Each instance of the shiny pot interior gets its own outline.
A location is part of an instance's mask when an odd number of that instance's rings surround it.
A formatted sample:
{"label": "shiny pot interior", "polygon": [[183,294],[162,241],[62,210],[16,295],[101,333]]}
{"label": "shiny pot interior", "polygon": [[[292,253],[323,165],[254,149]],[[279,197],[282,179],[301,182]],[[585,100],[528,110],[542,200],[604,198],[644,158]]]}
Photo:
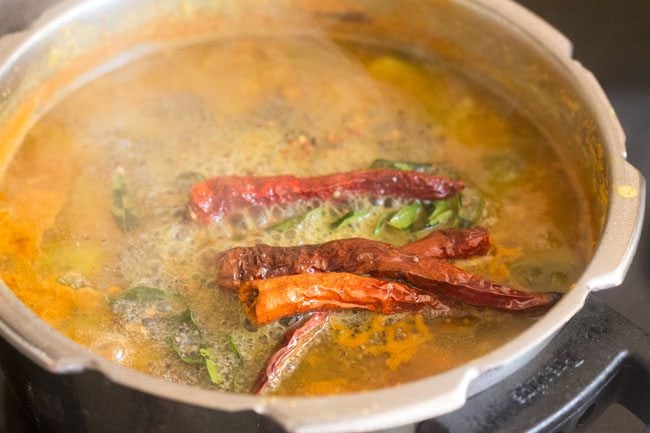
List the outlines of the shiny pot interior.
{"label": "shiny pot interior", "polygon": [[363,431],[405,424],[445,413],[461,406],[467,397],[507,374],[519,362],[532,355],[580,309],[589,291],[619,284],[628,268],[638,238],[644,199],[644,184],[638,172],[625,161],[624,136],[607,100],[593,77],[571,58],[571,45],[556,31],[515,4],[507,1],[474,0],[388,1],[215,1],[150,1],[106,0],[91,2],[67,2],[45,15],[30,31],[3,39],[0,45],[0,177],[33,121],[70,90],[135,56],[172,44],[186,44],[205,39],[273,35],[329,37],[374,41],[389,46],[406,47],[415,52],[429,52],[508,99],[531,118],[556,143],[559,156],[572,168],[571,175],[590,201],[586,208],[573,210],[589,214],[594,247],[592,261],[574,289],[541,320],[511,342],[485,356],[443,374],[390,389],[331,397],[305,398],[270,398],[225,394],[164,382],[110,363],[58,334],[22,305],[4,285],[0,289],[0,335],[49,371],[68,373],[94,368],[118,383],[170,399],[226,411],[250,409],[271,415],[291,431]]}

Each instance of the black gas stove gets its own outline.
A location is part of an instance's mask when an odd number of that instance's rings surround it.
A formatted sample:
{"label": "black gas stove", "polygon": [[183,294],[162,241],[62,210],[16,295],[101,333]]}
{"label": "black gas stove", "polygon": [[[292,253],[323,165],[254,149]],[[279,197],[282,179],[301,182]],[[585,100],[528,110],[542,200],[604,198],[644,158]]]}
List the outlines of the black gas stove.
{"label": "black gas stove", "polygon": [[[521,433],[565,433],[577,431],[591,433],[650,433],[650,218],[648,215],[637,255],[624,284],[620,287],[590,296],[585,307],[538,356],[503,381],[470,399],[462,409],[447,415],[421,423],[417,428],[417,433]],[[598,77],[619,116],[627,135],[628,159],[646,175],[650,174],[650,58],[647,47],[650,37],[650,2],[643,0],[519,0],[526,6],[556,26],[574,42],[576,56]],[[19,29],[57,0],[0,0],[0,34]],[[37,429],[24,416],[6,387],[0,372],[0,433],[48,433]],[[259,432],[276,433],[277,427],[260,425]]]}

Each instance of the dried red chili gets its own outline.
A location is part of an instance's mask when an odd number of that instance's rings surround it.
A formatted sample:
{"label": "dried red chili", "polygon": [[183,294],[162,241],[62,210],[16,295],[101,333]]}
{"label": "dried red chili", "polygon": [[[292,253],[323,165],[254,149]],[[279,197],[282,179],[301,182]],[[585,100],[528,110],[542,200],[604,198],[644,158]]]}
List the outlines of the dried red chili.
{"label": "dried red chili", "polygon": [[205,224],[219,220],[232,209],[251,206],[266,206],[276,204],[285,204],[301,200],[326,200],[331,198],[341,200],[356,194],[360,194],[381,197],[387,196],[420,199],[439,199],[454,195],[464,187],[463,182],[425,173],[387,169],[373,170],[339,173],[322,176],[301,178],[289,175],[265,177],[239,176],[219,176],[195,184],[190,191],[189,212],[191,218]]}
{"label": "dried red chili", "polygon": [[490,245],[490,238],[487,230],[481,227],[476,227],[472,228],[457,228],[436,230],[421,239],[415,241],[398,248],[400,252],[410,254],[416,255],[420,257],[429,257],[445,259],[455,259],[468,258],[483,255],[489,251]]}
{"label": "dried red chili", "polygon": [[253,247],[237,247],[220,253],[216,259],[218,281],[221,286],[235,290],[242,282],[278,276],[314,272],[355,272],[361,260],[368,260],[373,257],[397,255],[398,259],[404,257],[399,253],[405,253],[438,258],[466,258],[484,254],[488,251],[490,244],[489,235],[485,229],[478,227],[469,229],[450,229],[435,231],[419,240],[401,247],[395,247],[387,243],[361,238],[354,238],[331,241],[322,244],[285,247],[277,247],[260,244]]}
{"label": "dried red chili", "polygon": [[[474,305],[509,310],[521,310],[550,305],[558,299],[559,295],[552,293],[531,293],[496,283],[459,268],[435,255],[482,253],[487,249],[487,234],[482,228],[463,232],[450,230],[399,248],[380,242],[357,238],[333,241],[322,244],[291,247],[276,247],[261,245],[248,248],[239,247],[221,253],[217,259],[217,276],[220,286],[235,289],[247,281],[290,275],[323,272],[346,272],[371,275],[380,277],[405,280],[414,286],[430,293],[438,293]],[[473,247],[465,247],[460,232],[471,238]],[[421,255],[431,253],[434,257]]]}
{"label": "dried red chili", "polygon": [[561,296],[555,292],[534,293],[522,291],[505,285],[501,285],[457,267],[447,261],[435,258],[421,258],[412,255],[410,259],[397,260],[387,257],[378,257],[372,260],[361,263],[356,272],[387,278],[403,279],[419,289],[434,293],[443,294],[471,305],[514,311],[523,310],[553,305]]}
{"label": "dried red chili", "polygon": [[285,333],[284,337],[274,353],[270,356],[252,388],[250,393],[257,394],[261,394],[276,383],[281,377],[286,368],[294,357],[299,356],[301,352],[305,350],[307,345],[309,345],[323,328],[328,316],[328,312],[315,312],[301,324]]}
{"label": "dried red chili", "polygon": [[246,282],[240,286],[239,297],[248,318],[256,325],[267,323],[296,314],[309,312],[348,309],[363,309],[388,314],[404,311],[415,310],[426,307],[437,312],[449,312],[450,308],[433,294],[423,293],[400,282],[382,280],[348,273],[328,272],[326,273],[302,274],[284,276]]}

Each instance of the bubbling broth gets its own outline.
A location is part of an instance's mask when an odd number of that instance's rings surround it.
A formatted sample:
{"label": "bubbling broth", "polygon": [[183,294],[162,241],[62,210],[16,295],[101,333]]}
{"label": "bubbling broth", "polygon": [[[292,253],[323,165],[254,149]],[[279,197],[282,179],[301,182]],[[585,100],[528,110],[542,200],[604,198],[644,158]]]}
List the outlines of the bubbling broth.
{"label": "bubbling broth", "polygon": [[[574,189],[544,135],[511,104],[435,60],[356,43],[290,38],[236,39],[165,50],[133,62],[103,76],[69,95],[35,123],[3,180],[0,205],[0,273],[21,300],[56,329],[108,359],[170,381],[247,393],[294,319],[288,318],[257,327],[248,322],[236,294],[219,287],[215,277],[214,254],[235,246],[312,244],[358,236],[403,245],[421,236],[416,230],[377,224],[410,204],[406,199],[355,196],[347,201],[305,202],[241,209],[208,226],[187,220],[188,191],[196,181],[218,175],[272,176],[284,174],[311,176],[367,169],[375,159],[426,162],[463,181],[480,194],[483,205],[472,222],[489,229],[493,247],[486,256],[456,261],[456,265],[496,281],[534,291],[566,292],[584,267],[590,243],[582,196]],[[459,305],[453,314],[442,317],[426,310],[390,315],[357,311],[331,312],[326,326],[289,366],[281,381],[267,392],[288,395],[341,393],[389,386],[439,373],[493,350],[532,324],[540,313],[513,313]]]}

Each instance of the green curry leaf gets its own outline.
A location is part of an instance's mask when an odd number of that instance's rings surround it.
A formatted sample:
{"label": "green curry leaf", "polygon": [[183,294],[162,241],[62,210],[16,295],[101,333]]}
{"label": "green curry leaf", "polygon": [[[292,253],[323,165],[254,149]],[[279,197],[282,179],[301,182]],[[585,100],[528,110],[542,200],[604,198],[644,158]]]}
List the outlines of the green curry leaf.
{"label": "green curry leaf", "polygon": [[368,168],[373,169],[393,169],[405,171],[410,171],[427,172],[432,171],[433,165],[428,163],[419,163],[407,161],[392,160],[382,159],[375,159]]}
{"label": "green curry leaf", "polygon": [[216,361],[216,355],[213,349],[205,347],[201,347],[199,352],[204,361],[205,366],[209,376],[212,383],[216,385],[221,385],[224,383],[224,379],[218,368]]}
{"label": "green curry leaf", "polygon": [[[170,320],[171,328],[171,344],[172,348],[182,361],[189,364],[204,364],[212,383],[221,387],[228,386],[234,391],[239,385],[239,381],[244,360],[232,335],[226,335],[225,346],[218,345],[232,354],[229,355],[225,352],[219,352],[217,348],[207,343],[191,310],[187,309]],[[219,367],[219,353],[223,354],[222,364],[230,355],[238,367],[231,370],[230,374],[224,374]],[[226,379],[230,375],[229,385],[226,385]]]}
{"label": "green curry leaf", "polygon": [[422,163],[399,160],[375,159],[368,168],[373,169],[393,169],[405,171],[414,171],[424,173],[428,173],[440,176],[444,176],[453,179],[459,179],[460,177],[459,173],[454,169],[440,164]]}
{"label": "green curry leaf", "polygon": [[368,215],[369,211],[365,210],[360,210],[358,211],[349,211],[332,223],[330,224],[330,228],[334,229],[345,226],[354,222],[356,222],[362,219]]}
{"label": "green curry leaf", "polygon": [[265,229],[267,231],[274,231],[283,232],[294,229],[300,228],[301,224],[306,221],[313,217],[317,217],[319,213],[321,213],[322,209],[321,207],[317,207],[308,211],[292,217],[270,226]]}
{"label": "green curry leaf", "polygon": [[180,189],[185,189],[189,188],[193,185],[202,181],[206,179],[201,173],[190,171],[184,171],[179,174],[174,180],[174,184]]}
{"label": "green curry leaf", "polygon": [[192,312],[189,308],[182,313],[171,320],[173,328],[171,334],[171,344],[173,349],[182,361],[189,364],[203,363],[203,358],[200,353],[200,349],[202,341],[202,335]]}
{"label": "green curry leaf", "polygon": [[141,302],[143,303],[163,300],[172,299],[180,297],[177,293],[170,291],[147,286],[135,286],[124,291],[118,295],[115,299],[119,299],[129,301]]}
{"label": "green curry leaf", "polygon": [[232,335],[227,335],[227,346],[230,352],[235,356],[239,363],[239,364],[243,364],[243,358],[236,344]]}
{"label": "green curry leaf", "polygon": [[124,176],[124,171],[120,169],[115,171],[111,180],[112,197],[111,212],[114,220],[122,232],[126,233],[136,228],[139,224],[139,219],[133,209],[132,200],[128,191]]}

